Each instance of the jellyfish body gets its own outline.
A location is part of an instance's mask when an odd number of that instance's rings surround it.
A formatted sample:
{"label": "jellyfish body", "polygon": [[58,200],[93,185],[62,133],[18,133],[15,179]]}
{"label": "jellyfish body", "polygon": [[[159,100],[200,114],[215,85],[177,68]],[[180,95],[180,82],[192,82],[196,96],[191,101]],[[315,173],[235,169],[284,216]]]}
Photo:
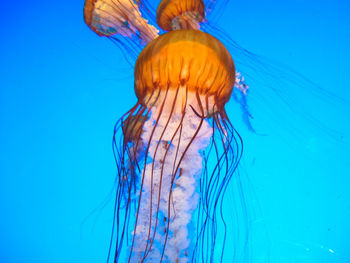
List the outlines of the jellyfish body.
{"label": "jellyfish body", "polygon": [[169,31],[179,29],[199,29],[200,27],[199,23],[203,21],[205,8],[202,0],[185,0],[181,1],[175,0],[162,0],[158,7],[157,14],[157,25],[164,30]]}
{"label": "jellyfish body", "polygon": [[138,5],[132,0],[86,0],[84,8],[84,19],[87,24],[97,35],[109,37],[115,35],[119,35],[130,38],[135,37],[139,37],[143,43],[147,43],[158,36],[158,30],[153,26],[149,24],[147,20],[142,17]]}
{"label": "jellyfish body", "polygon": [[[130,262],[187,262],[201,258],[205,262],[211,260],[214,254],[215,247],[223,253],[225,241],[216,243],[216,208],[220,206],[220,201],[230,179],[237,166],[241,153],[241,141],[227,117],[224,107],[230,96],[235,82],[234,63],[229,53],[219,40],[206,33],[197,30],[188,29],[172,31],[161,36],[149,43],[141,53],[135,65],[135,91],[139,102],[122,118],[121,125],[122,137],[121,144],[116,146],[119,180],[117,193],[116,214],[116,246],[115,261],[124,262],[125,258]],[[208,166],[208,158],[214,159],[216,164],[212,167]],[[210,256],[204,258],[202,252],[205,245]]]}

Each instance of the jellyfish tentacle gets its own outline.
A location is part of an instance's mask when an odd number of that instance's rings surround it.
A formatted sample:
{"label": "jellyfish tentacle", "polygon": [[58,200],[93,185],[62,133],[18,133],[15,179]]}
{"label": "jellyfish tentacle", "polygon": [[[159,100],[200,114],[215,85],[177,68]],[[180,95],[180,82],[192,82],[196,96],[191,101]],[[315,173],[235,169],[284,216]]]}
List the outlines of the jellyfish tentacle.
{"label": "jellyfish tentacle", "polygon": [[[124,237],[125,237],[125,233],[128,233],[130,218],[132,212],[131,203],[131,192],[136,190],[136,175],[132,174],[135,166],[139,167],[139,158],[135,150],[135,149],[139,149],[139,144],[141,144],[141,137],[143,124],[147,118],[141,116],[148,116],[150,112],[150,109],[146,107],[139,101],[133,108],[123,115],[121,119],[116,123],[113,139],[113,150],[116,159],[118,175],[118,185],[116,195],[117,206],[113,214],[117,213],[116,219],[117,223],[116,222],[117,233],[115,255],[114,262],[117,262],[120,255]],[[134,132],[137,136],[135,137],[129,135],[133,133],[126,133],[124,132],[134,128],[134,126],[142,117],[143,119],[142,124],[138,126],[138,130]],[[116,134],[119,128],[123,133],[121,148],[121,151],[117,145]],[[120,210],[123,208],[122,205],[123,200],[126,200],[124,215],[124,219],[120,220]],[[158,95],[153,90],[149,97],[149,100]],[[131,124],[130,119],[136,115],[136,119]],[[129,236],[126,234],[126,242],[128,243]],[[121,222],[123,224],[121,230],[119,226]],[[122,123],[128,128],[123,129]],[[127,190],[128,196],[124,194]],[[130,181],[130,176],[132,177],[132,181]],[[112,237],[114,232],[112,230]],[[133,180],[134,184],[131,184]],[[128,145],[132,142],[130,146]]]}
{"label": "jellyfish tentacle", "polygon": [[[192,261],[208,262],[213,260],[221,245],[225,248],[226,236],[226,228],[221,230],[217,227],[220,222],[226,225],[221,208],[223,194],[239,160],[239,148],[232,129],[226,124],[224,106],[231,95],[234,83],[234,65],[231,57],[223,45],[216,39],[205,33],[194,30],[178,30],[166,34],[151,42],[141,53],[135,65],[135,91],[139,100],[137,106],[123,117],[120,128],[123,134],[122,147],[116,152],[117,158],[121,158],[118,167],[118,181],[116,214],[117,238],[115,263],[123,253],[129,262],[151,262],[156,261],[177,262],[188,261],[192,254]],[[196,232],[188,233],[193,223],[198,223]],[[127,250],[122,251],[122,244],[127,244]],[[207,166],[210,161],[217,162],[212,166]],[[198,222],[196,222],[194,215],[198,215]],[[192,233],[194,238],[189,238]]]}
{"label": "jellyfish tentacle", "polygon": [[[175,154],[174,152],[173,154],[174,156],[172,164],[171,180],[176,177],[176,170],[177,160],[181,144],[181,137],[183,125],[183,122],[186,114],[187,94],[187,87],[186,90],[186,96],[182,111],[181,118],[178,124],[173,133],[169,142],[169,146],[173,145],[173,142],[176,146]],[[163,162],[161,170],[163,174],[163,172],[165,168],[165,162]],[[172,219],[168,214],[167,221],[170,223]],[[163,208],[163,213],[166,213],[167,211],[171,212],[169,208],[165,210]],[[169,232],[169,227],[168,226],[164,229]],[[174,203],[172,198],[171,202],[174,208]],[[169,191],[170,191],[172,187],[168,185]],[[164,239],[164,243],[166,242],[167,238],[166,236]],[[167,153],[167,155],[170,148],[168,146]],[[174,216],[176,216],[176,211],[174,210]],[[177,133],[178,135],[178,139],[176,139]],[[170,205],[169,201],[168,204]],[[159,211],[156,212],[159,213]]]}
{"label": "jellyfish tentacle", "polygon": [[[176,167],[175,171],[179,171],[178,170],[184,157],[186,153],[198,134],[203,123],[204,119],[205,118],[201,118],[197,128],[194,133],[193,135],[187,144],[183,152],[180,157],[179,161]],[[168,218],[170,218],[170,202],[172,197],[174,181],[175,181],[175,176],[176,172],[172,175],[171,181],[171,185],[169,193],[168,204]],[[160,260],[161,262],[163,259],[168,239],[169,233],[170,220],[169,219],[167,223],[166,234],[164,244]],[[204,115],[204,111],[199,98],[198,104],[199,104],[202,111],[202,115]],[[198,99],[198,91],[196,91],[196,95]]]}
{"label": "jellyfish tentacle", "polygon": [[[130,262],[132,255],[132,254],[134,247],[135,242],[135,238],[137,231],[138,221],[139,217],[140,207],[142,195],[142,191],[144,186],[144,182],[146,170],[147,164],[146,166],[149,150],[154,133],[161,116],[161,112],[165,104],[165,100],[163,100],[160,107],[160,111],[156,120],[155,124],[153,128],[148,142],[147,145],[145,156],[145,163],[144,168],[142,174],[141,184],[140,187],[138,203],[136,215],[133,238],[132,239],[132,245],[131,245],[129,257],[128,262]],[[169,89],[169,85],[166,90],[165,98],[167,96]]]}
{"label": "jellyfish tentacle", "polygon": [[[153,235],[150,241],[150,248],[149,246],[148,250],[146,246],[146,251],[144,256],[142,260],[146,258],[150,251],[152,247],[155,237],[157,230],[158,224],[158,220],[160,205],[162,186],[162,184],[163,180],[162,180],[165,164],[165,160],[169,151],[169,147],[172,143],[176,135],[181,124],[181,122],[175,130],[173,135],[168,144],[168,146],[164,153],[163,160],[161,167],[161,177],[159,181],[158,196],[157,208],[155,218],[155,224],[154,228]],[[172,117],[177,100],[180,87],[179,86],[176,90],[175,96],[173,100],[172,105],[169,116],[168,115],[167,121],[162,131],[160,136],[159,141],[161,141]],[[152,175],[153,175],[156,157],[157,151],[160,144],[157,144],[156,148],[153,155],[152,170]],[[150,234],[151,224],[150,223],[149,230],[149,236]],[[176,162],[176,156],[173,161]]]}
{"label": "jellyfish tentacle", "polygon": [[[208,173],[207,165],[205,164],[201,180],[200,188],[202,193],[202,200],[207,200],[199,205],[199,208],[203,207],[205,213],[205,217],[204,221],[200,219],[201,215],[199,213],[198,217],[199,225],[196,244],[193,253],[193,258],[195,258],[199,247],[201,245],[202,259],[208,259],[213,260],[213,252],[216,245],[215,241],[217,220],[215,215],[218,204],[221,208],[222,198],[231,176],[236,168],[237,162],[239,161],[241,153],[239,143],[240,139],[235,138],[233,129],[229,130],[224,124],[216,123],[222,121],[219,113],[213,114],[213,124],[212,126],[213,132],[211,145],[208,150],[209,155],[213,148],[215,151],[218,165],[214,167],[211,175],[207,175]],[[221,141],[223,145],[224,151],[220,154],[216,145],[215,134],[218,134],[223,138],[218,141]],[[226,230],[224,230],[223,244],[223,248],[221,251],[221,262],[223,259],[226,236]],[[206,247],[212,247],[212,251],[204,250],[204,240],[210,241],[211,245],[207,244]],[[232,155],[232,148],[237,149],[233,154],[235,160],[231,166],[231,164],[229,156]],[[221,166],[225,164],[223,177],[220,174]],[[218,194],[208,194],[210,189]],[[221,211],[219,211],[221,220],[224,223]],[[211,234],[205,229],[212,229]],[[207,178],[212,178],[212,180],[207,181]],[[210,203],[214,204],[212,209]],[[204,238],[205,234],[209,237]],[[232,147],[232,143],[234,143],[234,147]],[[203,188],[206,184],[207,188]],[[206,163],[206,159],[203,160]]]}
{"label": "jellyfish tentacle", "polygon": [[[228,186],[228,183],[231,179],[237,168],[239,162],[241,158],[243,151],[243,142],[241,137],[226,117],[227,117],[225,112],[221,112],[216,121],[218,122],[219,129],[227,131],[223,133],[223,140],[222,138],[223,146],[226,148],[225,153],[230,154],[231,152],[233,156],[236,156],[234,162],[230,163],[230,166],[227,166],[227,178],[222,182],[221,195],[216,198],[221,198],[220,210],[220,214],[222,222],[226,226],[224,218],[222,214],[222,207],[223,197],[225,193]],[[224,242],[223,247],[227,243],[225,242],[226,238],[226,232],[224,232]],[[227,147],[224,141],[227,141]],[[232,142],[235,145],[232,148]],[[223,253],[220,257],[223,258]],[[230,132],[232,135],[228,136]],[[236,152],[232,152],[234,150]],[[228,123],[225,122],[228,121]],[[228,162],[225,163],[228,164]]]}
{"label": "jellyfish tentacle", "polygon": [[[213,210],[216,211],[218,202],[220,202],[220,197],[224,196],[223,195],[223,188],[227,185],[227,181],[226,177],[230,175],[228,174],[229,168],[229,164],[228,155],[227,153],[228,149],[226,149],[225,142],[227,139],[226,137],[224,140],[223,136],[224,132],[219,132],[219,136],[220,135],[223,148],[224,148],[222,156],[224,160],[223,161],[225,166],[225,170],[226,172],[224,177],[220,184],[216,198],[214,198],[215,201]],[[224,225],[224,231],[223,229],[224,234],[223,241],[223,246],[222,244],[223,249],[221,251],[221,260],[222,262],[225,245],[226,237],[226,225],[224,220],[222,216],[222,212],[220,208],[220,214],[222,221]],[[216,232],[212,240],[213,242],[212,247],[214,250],[216,243]],[[214,120],[216,120],[220,117],[216,116],[215,115]],[[227,143],[230,144],[230,141]],[[230,137],[233,138],[233,137],[234,136]]]}
{"label": "jellyfish tentacle", "polygon": [[[126,163],[134,162],[137,158],[130,153],[130,149],[127,143],[132,139],[128,137],[130,136],[123,137],[122,147],[119,161],[122,163],[118,165],[118,160],[117,162],[119,178],[118,183],[117,191],[117,195],[116,199],[118,204],[116,208],[117,217],[117,229],[116,250],[115,257],[114,261],[117,262],[119,256],[125,233],[129,227],[128,225],[131,212],[130,204],[131,200],[131,192],[134,187],[134,190],[136,185],[132,186],[129,180],[128,170],[125,167],[128,165]],[[142,113],[147,109],[139,103],[138,103],[121,118],[121,123],[129,123],[123,119],[127,119],[134,114]],[[125,198],[125,194],[124,196],[125,188],[128,192],[125,207],[126,209],[124,215],[123,224],[120,235],[119,232],[120,229],[119,224],[121,223],[120,216],[120,212],[122,208],[122,203]],[[113,140],[114,144],[113,151],[119,150],[116,144],[115,134]],[[119,128],[123,131],[122,127]],[[128,162],[126,156],[128,156]],[[126,180],[123,180],[125,176]]]}
{"label": "jellyfish tentacle", "polygon": [[[155,164],[156,156],[158,149],[161,144],[163,136],[169,124],[171,118],[171,114],[169,114],[169,116],[159,138],[156,138],[158,142],[155,148],[153,155],[153,160],[151,166],[151,184],[150,182],[151,188],[151,193],[153,193],[153,184],[154,168]],[[152,204],[153,194],[151,194],[150,199],[150,217],[149,230],[147,239],[149,241],[152,224]],[[163,173],[163,169],[162,169],[160,174],[159,183],[158,194],[157,211],[158,213],[158,205],[159,207],[161,189]],[[149,250],[148,247],[149,243],[148,242],[145,249],[145,253],[142,259],[143,261],[152,247],[152,244],[154,240],[154,236],[153,236],[150,242],[150,246]],[[155,221],[156,219],[154,233],[156,233],[157,226],[158,220],[158,214],[156,214]],[[171,111],[174,109],[178,92],[178,88],[173,103]],[[166,159],[167,149],[164,154],[163,159]],[[163,161],[162,166],[163,168],[164,166],[164,160]]]}
{"label": "jellyfish tentacle", "polygon": [[[117,165],[118,177],[119,179],[117,183],[118,183],[118,188],[117,186],[115,205],[114,209],[113,218],[112,230],[110,246],[108,255],[107,262],[109,261],[110,253],[114,232],[115,224],[115,220],[117,220],[117,245],[119,242],[119,210],[121,201],[122,190],[125,188],[123,184],[126,182],[122,179],[121,173],[123,174],[124,159],[123,154],[120,153],[116,142],[116,136],[118,127],[121,127],[123,118],[128,114],[134,112],[139,106],[137,103],[135,106],[124,115],[122,117],[116,124],[114,129],[113,140],[113,151],[115,160]],[[116,157],[117,153],[119,156],[119,158]],[[115,256],[119,253],[116,253],[115,255]],[[118,162],[121,161],[121,163]]]}
{"label": "jellyfish tentacle", "polygon": [[[116,251],[114,262],[117,262],[119,256],[125,233],[129,227],[128,225],[131,212],[130,204],[131,200],[131,196],[132,186],[129,181],[128,174],[128,170],[124,167],[128,166],[124,163],[126,162],[125,155],[129,156],[131,158],[129,150],[126,143],[124,138],[122,146],[122,157],[121,159],[122,163],[122,167],[120,171],[121,175],[119,179],[119,185],[118,190],[121,192],[126,190],[122,189],[128,189],[128,194],[125,207],[126,209],[124,214],[123,225],[122,229],[119,240],[119,233],[117,234]],[[120,217],[119,212],[122,208],[121,205],[125,198],[124,195],[118,197],[118,201],[117,214],[118,212],[117,221],[117,233],[119,230]],[[142,105],[139,109],[137,109],[140,105],[138,104],[130,111],[129,116],[133,114],[136,110],[139,111],[143,111]],[[127,177],[125,181],[123,177]],[[127,115],[125,114],[123,117]],[[125,237],[128,238],[128,236]]]}

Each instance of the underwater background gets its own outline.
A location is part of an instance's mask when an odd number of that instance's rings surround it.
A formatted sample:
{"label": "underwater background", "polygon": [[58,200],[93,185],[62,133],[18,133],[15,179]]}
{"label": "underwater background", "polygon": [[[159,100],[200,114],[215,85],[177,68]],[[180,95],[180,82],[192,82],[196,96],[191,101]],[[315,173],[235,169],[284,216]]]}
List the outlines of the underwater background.
{"label": "underwater background", "polygon": [[[115,122],[136,103],[133,86],[133,69],[126,61],[120,49],[108,40],[97,36],[83,23],[83,1],[37,1],[2,2],[0,36],[0,263],[34,262],[38,263],[105,262],[108,250],[113,210],[112,193],[116,170],[111,143]],[[213,11],[216,24],[243,47],[266,58],[287,71],[291,68],[316,83],[301,87],[294,83],[293,74],[278,77],[287,78],[288,89],[277,101],[272,89],[259,90],[259,86],[250,85],[248,101],[255,133],[250,131],[242,120],[239,106],[232,100],[226,106],[229,117],[244,140],[244,151],[240,169],[247,205],[250,212],[249,225],[250,262],[296,263],[350,263],[350,77],[350,15],[350,2],[346,0],[287,0],[283,1],[231,0],[226,7]],[[249,95],[262,93],[262,99],[249,100]]]}

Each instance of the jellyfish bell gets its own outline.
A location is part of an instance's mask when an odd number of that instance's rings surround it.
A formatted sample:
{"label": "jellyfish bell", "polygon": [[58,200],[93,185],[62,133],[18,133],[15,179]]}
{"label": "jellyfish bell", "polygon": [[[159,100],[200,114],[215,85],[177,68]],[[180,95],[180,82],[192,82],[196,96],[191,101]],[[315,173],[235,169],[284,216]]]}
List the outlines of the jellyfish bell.
{"label": "jellyfish bell", "polygon": [[[211,112],[215,112],[223,109],[225,104],[230,98],[235,81],[235,70],[233,60],[229,53],[220,41],[208,34],[197,30],[176,30],[163,35],[150,43],[141,53],[136,63],[135,70],[135,91],[137,96],[142,103],[147,106],[154,105],[159,105],[160,98],[165,98],[167,92],[177,92],[180,109],[184,104],[187,97],[187,104],[191,104],[197,113],[202,112],[204,116]],[[178,108],[174,108],[174,112],[178,113]],[[168,103],[165,107],[170,107]]]}
{"label": "jellyfish bell", "polygon": [[[201,0],[163,0],[159,1],[143,0],[138,1],[140,9],[149,17],[152,22],[156,22],[159,26],[161,28],[166,31],[170,31],[175,29],[179,29],[178,25],[183,26],[180,28],[185,28],[184,25],[186,25],[186,28],[190,28],[199,29],[199,23],[206,22],[205,17],[209,16],[210,20],[219,17],[222,13],[228,2],[229,1]],[[170,16],[169,23],[167,20],[164,24],[162,20]],[[157,16],[155,20],[154,15],[155,8],[157,11]],[[217,12],[212,12],[215,8]],[[158,8],[155,6],[158,5]]]}
{"label": "jellyfish bell", "polygon": [[199,23],[203,21],[205,8],[203,0],[185,0],[181,1],[175,0],[162,0],[158,7],[157,12],[157,25],[164,30],[169,31],[177,29],[200,29]]}
{"label": "jellyfish bell", "polygon": [[[160,36],[149,43],[140,54],[135,64],[135,92],[139,102],[122,118],[124,136],[132,137],[132,140],[121,140],[119,162],[119,183],[117,193],[127,193],[117,197],[117,230],[115,259],[124,262],[125,258],[130,262],[184,262],[203,259],[202,251],[204,246],[213,254],[217,250],[224,254],[225,241],[221,240],[222,246],[214,245],[218,237],[215,225],[221,220],[213,221],[209,218],[215,218],[217,205],[240,159],[242,145],[239,136],[228,119],[225,110],[225,104],[230,98],[235,81],[235,71],[232,57],[221,42],[207,33],[191,29],[173,30]],[[211,169],[206,163],[211,153],[216,163]],[[212,150],[206,153],[209,145]]]}

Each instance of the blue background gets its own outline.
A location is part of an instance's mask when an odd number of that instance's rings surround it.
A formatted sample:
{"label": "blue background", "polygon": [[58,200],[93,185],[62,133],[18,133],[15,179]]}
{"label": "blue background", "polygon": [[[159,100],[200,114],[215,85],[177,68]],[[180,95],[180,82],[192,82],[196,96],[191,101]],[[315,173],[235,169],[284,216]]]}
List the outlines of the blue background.
{"label": "blue background", "polygon": [[[112,132],[115,121],[137,101],[133,91],[133,73],[119,49],[109,41],[93,34],[84,23],[82,15],[83,1],[38,1],[2,2],[0,34],[0,263],[29,262],[104,262],[107,253],[111,224],[112,209],[110,200],[115,176],[115,167],[111,147]],[[245,148],[241,171],[250,183],[245,188],[252,197],[246,201],[255,215],[251,219],[253,262],[343,262],[350,262],[350,238],[349,105],[315,88],[296,89],[294,95],[302,106],[294,111],[283,110],[268,89],[260,90],[265,96],[260,102],[260,107],[250,104],[256,126],[263,136],[249,132],[242,122],[233,101],[227,105],[228,114],[244,139]],[[345,0],[274,0],[258,1],[254,0],[232,1],[217,15],[218,23],[225,32],[247,49],[289,66],[343,99],[350,101],[349,63],[350,59],[350,3]],[[302,113],[310,114],[323,122],[323,126],[309,124]],[[251,87],[252,97],[259,92],[259,87]],[[313,98],[318,92],[323,96],[318,102]],[[291,126],[278,124],[290,122]],[[266,114],[258,109],[266,108]]]}

